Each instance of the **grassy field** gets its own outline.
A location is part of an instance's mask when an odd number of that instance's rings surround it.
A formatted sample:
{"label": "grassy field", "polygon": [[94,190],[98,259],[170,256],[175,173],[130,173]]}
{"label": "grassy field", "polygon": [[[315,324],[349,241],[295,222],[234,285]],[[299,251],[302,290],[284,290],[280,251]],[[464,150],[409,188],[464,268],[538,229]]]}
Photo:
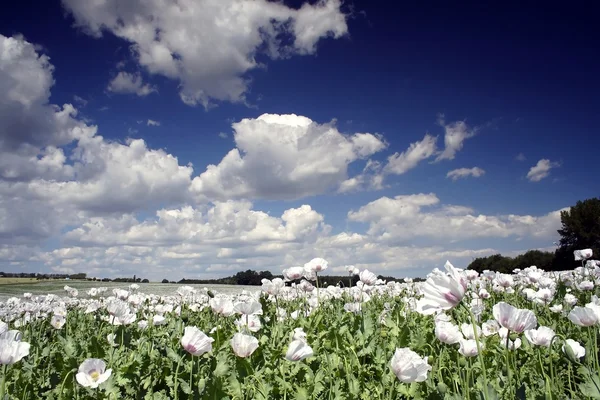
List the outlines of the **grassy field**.
{"label": "grassy field", "polygon": [[17,284],[37,283],[38,281],[34,278],[24,278],[4,277],[0,277],[0,285]]}

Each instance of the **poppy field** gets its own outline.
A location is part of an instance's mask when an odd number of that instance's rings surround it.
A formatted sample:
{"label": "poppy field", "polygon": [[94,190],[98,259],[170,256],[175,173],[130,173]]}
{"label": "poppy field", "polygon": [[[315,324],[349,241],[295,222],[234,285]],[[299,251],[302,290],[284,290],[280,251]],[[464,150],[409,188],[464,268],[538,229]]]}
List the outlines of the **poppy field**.
{"label": "poppy field", "polygon": [[533,266],[507,274],[462,270],[447,262],[443,270],[433,270],[424,282],[383,282],[372,272],[347,266],[349,278],[356,274],[361,279],[354,287],[320,286],[318,277],[328,266],[326,261],[317,257],[303,266],[283,270],[284,279],[264,280],[260,291],[228,295],[182,285],[171,297],[142,293],[135,284],[123,289],[91,288],[83,292],[65,285],[64,296],[23,294],[0,303],[0,399],[423,399],[600,399],[598,328],[600,321],[600,300],[597,286],[600,275],[600,262],[593,260],[588,249],[573,254],[583,265],[573,271],[545,272]]}

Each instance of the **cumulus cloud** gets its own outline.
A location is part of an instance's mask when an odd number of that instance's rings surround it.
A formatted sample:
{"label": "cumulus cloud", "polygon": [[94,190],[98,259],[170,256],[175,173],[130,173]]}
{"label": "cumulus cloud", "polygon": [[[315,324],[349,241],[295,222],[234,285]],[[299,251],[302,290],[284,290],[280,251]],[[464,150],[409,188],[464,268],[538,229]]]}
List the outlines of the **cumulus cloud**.
{"label": "cumulus cloud", "polygon": [[438,119],[439,124],[444,127],[445,132],[444,139],[444,149],[435,159],[436,162],[443,160],[453,160],[457,152],[463,148],[465,140],[475,136],[479,128],[471,128],[463,121],[458,121],[450,123],[446,123],[443,115],[440,115]]}
{"label": "cumulus cloud", "polygon": [[299,54],[314,54],[318,41],[327,37],[339,38],[347,33],[346,15],[341,12],[341,0],[323,0],[313,4],[305,3],[298,9],[289,8],[281,2],[266,1],[208,0],[203,1],[185,0],[174,2],[134,0],[128,2],[126,6],[119,0],[111,0],[99,2],[84,2],[77,0],[62,0],[63,6],[73,17],[76,25],[92,36],[101,37],[104,32],[109,32],[130,43],[136,61],[151,74],[157,74],[180,81],[180,97],[186,104],[193,105],[200,103],[207,108],[211,100],[244,102],[249,83],[246,73],[261,66],[255,57],[261,52],[274,59]]}
{"label": "cumulus cloud", "polygon": [[156,212],[156,218],[140,222],[132,215],[96,218],[67,233],[65,239],[80,245],[93,246],[120,246],[124,245],[143,246],[190,245],[200,249],[206,246],[234,249],[246,246],[254,246],[269,242],[276,243],[297,243],[328,232],[329,227],[323,224],[324,217],[307,205],[287,210],[278,219],[263,212],[252,210],[252,203],[245,201],[218,202],[204,210],[188,206],[178,209],[162,209]]}
{"label": "cumulus cloud", "polygon": [[452,170],[448,172],[446,176],[454,181],[458,180],[459,178],[463,178],[471,176],[477,178],[483,176],[486,171],[478,167],[474,167],[472,168],[461,168]]}
{"label": "cumulus cloud", "polygon": [[345,135],[339,132],[333,123],[319,124],[304,116],[290,115],[264,114],[255,119],[245,119],[232,125],[236,147],[227,154],[218,165],[209,165],[205,171],[193,180],[192,191],[199,199],[218,200],[239,198],[296,199],[324,193],[337,187],[348,178],[347,170],[350,163],[367,157],[385,148],[387,144],[380,136],[368,133],[356,133],[352,135]]}
{"label": "cumulus cloud", "polygon": [[[22,37],[0,37],[0,129],[0,265],[3,270],[77,272],[104,277],[140,275],[152,279],[219,276],[243,269],[280,271],[284,267],[301,265],[317,255],[328,259],[332,266],[350,264],[393,275],[422,275],[449,258],[458,265],[472,257],[491,254],[498,249],[464,244],[464,240],[475,237],[544,239],[554,234],[560,223],[560,210],[540,216],[520,215],[487,216],[461,205],[443,205],[434,193],[381,198],[347,214],[350,224],[367,223],[367,232],[349,230],[334,233],[324,214],[307,204],[291,207],[277,215],[254,209],[253,204],[242,198],[293,199],[359,185],[381,187],[385,165],[369,158],[388,146],[381,136],[368,133],[341,134],[333,123],[320,124],[302,116],[265,114],[255,119],[246,119],[233,124],[235,146],[218,165],[210,166],[192,181],[193,167],[180,165],[177,158],[163,150],[149,148],[144,140],[110,141],[99,135],[99,128],[85,124],[70,103],[59,108],[49,102],[54,70],[48,59]],[[396,165],[410,165],[416,145],[394,158]],[[359,175],[348,176],[348,165],[361,159],[367,164]],[[425,243],[417,244],[412,238],[421,238]]]}
{"label": "cumulus cloud", "polygon": [[53,68],[47,56],[38,54],[34,45],[28,42],[21,36],[7,37],[0,35],[0,117],[0,179],[15,181],[26,181],[36,177],[42,177],[46,179],[66,179],[72,176],[73,172],[71,167],[65,163],[66,157],[61,147],[77,139],[95,135],[95,127],[89,127],[75,119],[77,111],[71,104],[65,104],[62,108],[49,103],[50,89],[54,83]]}
{"label": "cumulus cloud", "polygon": [[0,88],[3,94],[0,98],[0,244],[37,243],[58,234],[64,226],[78,223],[92,216],[118,212],[134,212],[161,205],[181,203],[189,198],[192,168],[179,165],[177,159],[164,151],[148,149],[143,140],[130,140],[125,143],[109,142],[97,134],[97,127],[90,126],[78,119],[77,110],[70,104],[59,107],[49,103],[50,89],[53,84],[53,67],[46,56],[38,53],[37,47],[20,36],[10,38],[0,35]]}
{"label": "cumulus cloud", "polygon": [[122,71],[120,71],[110,82],[107,88],[107,90],[114,93],[129,94],[135,94],[141,97],[146,96],[157,91],[156,87],[143,82],[142,76],[138,73],[134,74]]}
{"label": "cumulus cloud", "polygon": [[[475,215],[471,208],[457,205],[442,205],[435,194],[429,193],[378,199],[349,214],[349,221],[370,223],[370,229],[364,234],[348,231],[333,234],[323,215],[307,205],[288,209],[277,217],[255,210],[249,201],[227,201],[199,207],[189,206],[158,210],[155,217],[141,220],[132,215],[92,218],[69,231],[62,237],[66,247],[46,252],[39,256],[49,268],[94,271],[100,274],[140,275],[140,267],[144,266],[144,276],[149,278],[222,276],[242,269],[271,270],[276,272],[286,267],[300,265],[315,256],[326,257],[334,268],[349,264],[396,276],[423,275],[449,258],[458,266],[466,266],[473,258],[498,253],[498,248],[468,246],[449,242],[457,237],[461,240],[482,235],[494,238],[495,242],[512,236],[546,237],[560,225],[560,210],[540,216],[518,215],[495,216]],[[426,244],[416,245],[411,241],[414,236],[426,238]],[[331,268],[334,273],[342,270]]]}
{"label": "cumulus cloud", "polygon": [[143,139],[129,139],[126,144],[106,142],[100,135],[87,140],[80,140],[72,156],[75,161],[73,165],[77,180],[61,182],[42,180],[37,180],[29,184],[29,191],[51,203],[64,204],[68,203],[80,210],[98,213],[130,212],[166,203],[178,203],[186,201],[193,168],[179,165],[177,158],[161,150],[148,149]]}
{"label": "cumulus cloud", "polygon": [[527,215],[501,215],[497,216],[478,214],[468,207],[449,205],[441,205],[438,197],[434,193],[422,194],[400,195],[393,198],[383,197],[371,202],[355,211],[349,211],[348,216],[349,221],[368,223],[367,233],[383,241],[394,243],[400,243],[408,241],[416,237],[423,237],[432,240],[446,240],[451,239],[456,241],[486,237],[506,238],[511,236],[518,237],[525,237],[550,238],[556,236],[556,231],[560,226],[560,210],[536,217]]}
{"label": "cumulus cloud", "polygon": [[548,159],[540,159],[535,166],[531,167],[526,176],[528,180],[533,182],[537,182],[549,176],[551,168],[552,169],[560,166],[560,163],[556,162],[553,162]]}

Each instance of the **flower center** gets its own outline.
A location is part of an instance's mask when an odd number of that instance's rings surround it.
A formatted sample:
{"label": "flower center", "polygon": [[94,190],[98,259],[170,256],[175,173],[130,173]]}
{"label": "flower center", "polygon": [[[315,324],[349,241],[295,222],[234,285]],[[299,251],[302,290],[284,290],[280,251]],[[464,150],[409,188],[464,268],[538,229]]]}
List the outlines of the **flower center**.
{"label": "flower center", "polygon": [[89,374],[92,380],[97,381],[100,375],[100,373],[98,371],[94,370],[92,370]]}

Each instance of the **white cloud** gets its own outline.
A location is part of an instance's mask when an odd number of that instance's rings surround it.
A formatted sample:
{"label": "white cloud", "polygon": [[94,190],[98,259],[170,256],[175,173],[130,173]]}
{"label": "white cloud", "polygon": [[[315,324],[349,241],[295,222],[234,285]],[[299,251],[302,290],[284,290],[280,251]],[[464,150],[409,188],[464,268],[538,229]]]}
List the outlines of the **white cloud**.
{"label": "white cloud", "polygon": [[295,199],[324,193],[337,187],[348,178],[347,170],[350,163],[367,157],[385,148],[387,144],[380,136],[367,133],[358,133],[351,135],[342,135],[332,123],[319,124],[304,116],[264,114],[255,119],[245,119],[232,125],[236,147],[229,152],[218,165],[209,165],[207,170],[193,180],[192,189],[199,199],[218,200],[237,198]]}
{"label": "white cloud", "polygon": [[536,165],[531,167],[527,174],[527,179],[533,182],[537,182],[545,178],[550,175],[550,170],[553,168],[559,167],[560,163],[551,161],[547,159],[540,159]]}
{"label": "white cloud", "polygon": [[383,197],[369,203],[358,210],[348,212],[348,219],[352,221],[369,223],[367,234],[386,242],[400,243],[409,241],[418,237],[426,238],[431,241],[446,241],[450,239],[457,241],[485,237],[507,238],[511,236],[522,237],[550,238],[556,236],[556,231],[560,226],[560,210],[538,217],[526,215],[504,215],[496,216],[477,214],[471,209],[466,207],[449,205],[439,205],[440,201],[435,194],[400,195],[393,198]]}
{"label": "white cloud", "polygon": [[0,111],[0,179],[15,181],[25,181],[35,177],[42,177],[48,179],[62,179],[72,177],[72,169],[65,162],[65,154],[59,147],[67,144],[81,137],[90,136],[95,133],[95,127],[89,127],[75,119],[77,111],[72,105],[66,104],[62,108],[49,104],[50,89],[54,82],[52,74],[53,68],[47,56],[38,54],[34,45],[26,41],[22,36],[8,37],[0,35]]}
{"label": "white cloud", "polygon": [[151,119],[148,119],[147,122],[147,126],[159,126],[161,125],[160,121],[156,121]]}
{"label": "white cloud", "polygon": [[125,144],[105,142],[100,135],[93,138],[80,141],[73,155],[74,162],[73,167],[78,180],[60,182],[43,180],[37,180],[29,183],[29,190],[50,203],[61,204],[69,204],[77,209],[95,213],[131,212],[165,203],[180,203],[188,198],[188,189],[191,181],[192,167],[179,166],[177,158],[161,150],[149,150],[142,139],[130,140]]}
{"label": "white cloud", "polygon": [[60,108],[49,103],[50,89],[54,81],[52,76],[53,68],[46,56],[38,54],[35,46],[19,36],[8,38],[0,35],[0,88],[4,95],[0,97],[0,243],[36,243],[58,234],[64,226],[78,223],[91,216],[119,212],[134,212],[159,205],[177,204],[189,199],[192,168],[179,166],[177,159],[161,150],[148,149],[143,140],[132,140],[124,144],[108,142],[98,135],[96,126],[89,126],[77,119],[77,111],[70,103]]}
{"label": "white cloud", "polygon": [[252,210],[252,203],[245,201],[217,202],[214,206],[198,209],[188,206],[178,209],[163,209],[156,212],[156,219],[138,222],[131,214],[116,218],[105,217],[93,219],[72,230],[65,235],[65,239],[73,243],[89,246],[121,246],[125,245],[144,246],[188,245],[199,250],[204,247],[217,248],[231,248],[231,255],[237,247],[254,246],[269,242],[276,243],[298,243],[328,232],[329,227],[323,224],[323,217],[307,205],[285,211],[280,218],[273,217],[263,212]]}
{"label": "white cloud", "polygon": [[131,49],[138,63],[150,73],[162,75],[180,82],[180,97],[187,104],[194,105],[199,103],[208,108],[211,100],[244,102],[249,83],[246,72],[261,66],[256,60],[257,53],[265,53],[272,58],[287,57],[296,54],[311,54],[315,52],[317,43],[324,37],[339,38],[347,33],[346,16],[340,10],[341,0],[323,0],[311,5],[306,3],[299,9],[293,9],[280,2],[261,0],[249,1],[227,0],[207,0],[203,1],[185,0],[175,2],[132,0],[125,7],[120,0],[110,0],[99,2],[84,2],[77,0],[63,0],[64,8],[74,16],[76,25],[95,37],[101,37],[103,32],[109,32],[131,43]]}
{"label": "white cloud", "polygon": [[422,140],[411,144],[408,149],[401,153],[396,153],[388,157],[388,164],[383,168],[384,173],[400,175],[405,173],[411,169],[415,168],[420,162],[429,158],[436,152],[436,147],[437,137],[427,134],[426,134]]}
{"label": "white cloud", "polygon": [[223,139],[227,139],[228,138],[228,134],[224,132],[219,132],[218,136]]}
{"label": "white cloud", "polygon": [[[286,267],[302,264],[314,256],[323,256],[334,266],[353,264],[361,268],[369,268],[379,273],[399,276],[416,274],[423,276],[431,268],[442,265],[449,258],[457,265],[466,266],[472,258],[497,253],[497,249],[486,247],[474,249],[455,244],[449,245],[449,239],[474,237],[482,234],[499,239],[512,235],[520,235],[544,238],[560,225],[560,210],[540,217],[511,215],[499,217],[484,216],[468,217],[474,210],[463,206],[442,206],[433,212],[423,212],[424,207],[439,206],[439,199],[433,194],[417,194],[393,199],[383,198],[362,207],[358,212],[349,214],[349,220],[369,222],[378,226],[364,234],[345,232],[333,234],[323,215],[306,205],[286,210],[278,217],[254,210],[248,201],[227,201],[197,208],[189,207],[157,210],[156,217],[140,221],[131,215],[93,218],[66,233],[63,240],[68,247],[46,253],[43,258],[50,267],[69,267],[78,270],[103,266],[114,269],[120,276],[137,274],[160,280],[165,276],[181,277],[226,275],[241,269],[270,270],[277,272]],[[426,236],[428,244],[419,246],[410,243],[411,236]],[[100,275],[106,274],[108,270],[98,269]],[[419,273],[418,268],[427,268]]]}
{"label": "white cloud", "polygon": [[447,173],[447,177],[455,181],[460,178],[464,178],[470,176],[477,178],[483,176],[486,171],[478,167],[474,167],[472,168],[461,168],[452,170]]}
{"label": "white cloud", "polygon": [[438,121],[440,125],[444,127],[445,132],[444,141],[445,147],[443,151],[437,156],[435,161],[448,160],[453,160],[457,152],[463,148],[464,142],[467,139],[475,136],[479,128],[471,128],[463,121],[458,121],[446,124],[443,115],[440,116]]}
{"label": "white cloud", "polygon": [[382,190],[385,186],[383,183],[384,176],[381,172],[382,166],[380,162],[372,160],[368,160],[365,167],[361,173],[340,183],[338,190],[338,193],[349,193],[364,190]]}
{"label": "white cloud", "polygon": [[143,83],[143,79],[139,73],[134,74],[122,71],[120,71],[110,82],[107,88],[108,91],[116,93],[129,94],[135,94],[141,97],[146,96],[157,91],[156,87],[149,84]]}
{"label": "white cloud", "polygon": [[[327,257],[332,266],[350,264],[392,275],[423,275],[449,258],[457,265],[470,262],[470,257],[494,253],[497,249],[464,244],[465,239],[487,237],[495,240],[520,238],[540,240],[555,236],[560,223],[560,210],[540,216],[520,215],[487,216],[461,205],[441,205],[435,193],[381,198],[348,213],[349,225],[361,222],[368,224],[367,232],[348,230],[334,233],[324,214],[307,204],[287,209],[276,216],[254,209],[251,202],[232,198],[293,199],[351,186],[352,179],[364,186],[382,187],[384,165],[369,158],[388,145],[379,135],[365,133],[341,134],[333,123],[319,124],[299,115],[265,115],[233,124],[236,147],[220,162],[192,180],[193,167],[180,165],[177,158],[163,150],[149,148],[144,140],[110,141],[99,135],[97,127],[81,122],[73,105],[58,107],[49,103],[53,68],[48,59],[21,37],[8,38],[0,36],[0,103],[0,265],[3,270],[85,272],[91,276],[142,276],[154,279],[226,275],[241,269],[281,271],[285,267],[301,265],[315,256]],[[410,165],[416,145],[394,158],[399,165]],[[348,177],[348,166],[359,159],[367,162],[361,174]]]}

